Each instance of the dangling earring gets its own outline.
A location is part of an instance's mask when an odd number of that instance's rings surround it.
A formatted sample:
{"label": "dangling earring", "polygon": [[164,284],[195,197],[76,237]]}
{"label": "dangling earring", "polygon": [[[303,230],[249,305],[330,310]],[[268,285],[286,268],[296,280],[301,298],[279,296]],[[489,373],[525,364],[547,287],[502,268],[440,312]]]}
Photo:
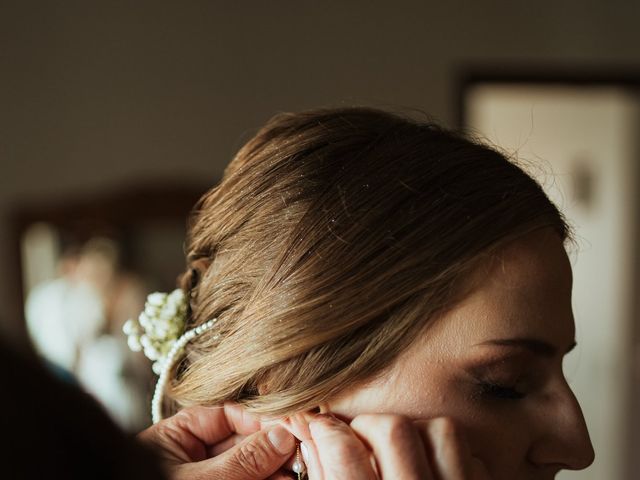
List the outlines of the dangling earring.
{"label": "dangling earring", "polygon": [[297,473],[297,478],[298,480],[302,480],[305,470],[305,466],[302,460],[301,461],[300,448],[300,442],[297,442],[296,455],[296,459],[293,464],[292,466],[292,470],[296,473]]}

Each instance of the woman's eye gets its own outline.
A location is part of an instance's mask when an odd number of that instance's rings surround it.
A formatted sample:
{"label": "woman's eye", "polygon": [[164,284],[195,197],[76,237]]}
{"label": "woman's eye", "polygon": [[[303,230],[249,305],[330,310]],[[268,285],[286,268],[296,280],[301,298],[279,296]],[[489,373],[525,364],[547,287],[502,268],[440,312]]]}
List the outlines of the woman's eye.
{"label": "woman's eye", "polygon": [[526,395],[525,393],[518,391],[515,387],[505,386],[492,383],[484,382],[479,384],[480,390],[482,394],[492,397],[502,399],[507,399],[516,400],[524,398]]}

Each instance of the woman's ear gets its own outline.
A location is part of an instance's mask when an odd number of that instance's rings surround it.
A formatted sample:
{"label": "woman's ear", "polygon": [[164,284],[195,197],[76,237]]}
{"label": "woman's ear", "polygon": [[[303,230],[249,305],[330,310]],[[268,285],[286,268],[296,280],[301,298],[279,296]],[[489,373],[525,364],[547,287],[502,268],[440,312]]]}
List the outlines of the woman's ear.
{"label": "woman's ear", "polygon": [[204,257],[193,260],[190,265],[191,275],[189,289],[193,289],[199,284],[200,280],[209,267],[211,263],[211,259]]}

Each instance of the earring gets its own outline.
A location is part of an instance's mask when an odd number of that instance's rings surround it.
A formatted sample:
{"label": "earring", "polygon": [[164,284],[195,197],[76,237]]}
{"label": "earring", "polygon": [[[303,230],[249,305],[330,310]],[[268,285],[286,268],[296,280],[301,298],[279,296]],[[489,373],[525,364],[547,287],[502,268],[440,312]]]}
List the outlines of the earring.
{"label": "earring", "polygon": [[305,465],[301,459],[300,452],[300,442],[297,442],[296,453],[296,459],[293,464],[292,467],[293,472],[297,473],[297,478],[298,480],[302,480],[305,469]]}

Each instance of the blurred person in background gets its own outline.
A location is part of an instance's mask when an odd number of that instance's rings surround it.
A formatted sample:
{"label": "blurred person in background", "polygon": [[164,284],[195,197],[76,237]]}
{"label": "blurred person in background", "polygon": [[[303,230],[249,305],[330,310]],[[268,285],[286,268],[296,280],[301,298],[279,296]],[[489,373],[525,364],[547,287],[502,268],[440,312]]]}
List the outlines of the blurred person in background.
{"label": "blurred person in background", "polygon": [[130,352],[121,331],[123,323],[138,311],[144,302],[145,285],[137,275],[123,271],[119,266],[119,254],[116,242],[106,237],[96,237],[79,246],[69,246],[59,260],[59,277],[35,286],[28,296],[25,310],[28,330],[35,347],[58,375],[70,381],[77,381],[100,401],[121,426],[131,431],[137,431],[147,423],[147,415],[144,408],[150,377],[146,360]]}

